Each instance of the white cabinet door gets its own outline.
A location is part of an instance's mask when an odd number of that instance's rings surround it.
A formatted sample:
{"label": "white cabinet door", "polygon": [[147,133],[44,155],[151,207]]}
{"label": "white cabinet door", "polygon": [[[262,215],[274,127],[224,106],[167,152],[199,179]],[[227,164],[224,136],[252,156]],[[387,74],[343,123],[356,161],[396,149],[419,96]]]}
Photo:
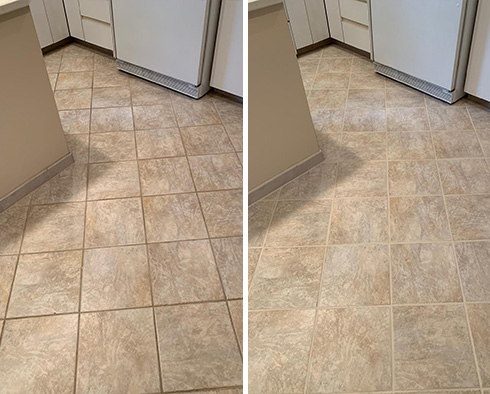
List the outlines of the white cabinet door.
{"label": "white cabinet door", "polygon": [[312,44],[313,42],[312,34],[311,34],[309,22],[308,15],[305,3],[303,0],[284,0],[294,41],[295,42],[296,50]]}
{"label": "white cabinet door", "polygon": [[57,42],[69,36],[69,34],[67,22],[64,9],[63,0],[44,0],[45,7],[51,31],[52,37],[54,42]]}
{"label": "white cabinet door", "polygon": [[72,36],[81,40],[85,40],[82,24],[81,17],[78,0],[64,0],[64,1],[69,28],[71,36]]}
{"label": "white cabinet door", "polygon": [[324,0],[327,12],[328,22],[331,37],[344,43],[344,37],[343,33],[341,16],[340,12],[339,1],[337,0]]}
{"label": "white cabinet door", "polygon": [[308,16],[313,43],[316,43],[330,37],[328,28],[326,12],[325,11],[325,6],[323,0],[305,0]]}
{"label": "white cabinet door", "polygon": [[243,97],[243,5],[241,0],[223,0],[222,2],[213,65],[211,80],[211,86],[238,96]]}
{"label": "white cabinet door", "polygon": [[465,88],[465,92],[488,101],[490,101],[490,12],[490,2],[487,0],[479,2],[473,39],[471,46],[471,51]]}
{"label": "white cabinet door", "polygon": [[53,43],[54,42],[52,37],[46,12],[43,0],[31,0],[29,5],[34,22],[40,45],[43,48]]}

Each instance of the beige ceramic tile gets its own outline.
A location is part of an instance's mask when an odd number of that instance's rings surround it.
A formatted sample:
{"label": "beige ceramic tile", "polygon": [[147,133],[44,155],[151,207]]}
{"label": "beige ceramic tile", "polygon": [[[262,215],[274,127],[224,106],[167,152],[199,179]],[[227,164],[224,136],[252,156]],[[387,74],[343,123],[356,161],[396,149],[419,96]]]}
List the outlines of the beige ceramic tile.
{"label": "beige ceramic tile", "polygon": [[195,194],[178,194],[143,198],[147,237],[147,242],[159,242],[198,239],[207,237],[207,233],[198,200]]}
{"label": "beige ceramic tile", "polygon": [[307,392],[312,393],[382,391],[390,390],[392,386],[391,377],[391,349],[390,308],[352,308],[345,309],[320,310],[318,314],[312,351],[310,377]]}
{"label": "beige ceramic tile", "polygon": [[490,223],[488,220],[488,212],[490,212],[490,196],[482,195],[484,196],[450,196],[446,197],[446,201],[450,226],[453,237],[455,241],[469,240],[490,239]]}
{"label": "beige ceramic tile", "polygon": [[14,320],[7,321],[4,328],[2,342],[0,349],[0,378],[2,382],[2,391],[9,393],[30,393],[41,392],[66,393],[73,392],[77,333],[77,315],[64,315],[62,316],[55,316]]}
{"label": "beige ceramic tile", "polygon": [[67,134],[76,134],[89,133],[90,127],[90,109],[85,109],[83,110],[73,110],[59,111],[59,114],[64,132]]}
{"label": "beige ceramic tile", "polygon": [[279,197],[280,200],[311,200],[330,198],[334,197],[337,172],[337,164],[325,162],[323,162],[287,184],[281,189]]}
{"label": "beige ceramic tile", "polygon": [[200,241],[192,241],[152,244],[148,245],[149,263],[150,261],[154,305],[165,305],[216,300],[223,300],[224,298],[219,275],[208,239]]}
{"label": "beige ceramic tile", "polygon": [[424,95],[418,91],[412,88],[403,86],[401,85],[393,89],[389,84],[389,89],[387,85],[386,96],[386,104],[387,108],[415,107],[425,107]]}
{"label": "beige ceramic tile", "polygon": [[343,130],[344,116],[344,109],[319,109],[317,110],[312,110],[311,114],[315,129],[319,133],[329,133],[340,132]]}
{"label": "beige ceramic tile", "polygon": [[207,227],[209,232],[210,237],[242,236],[243,219],[242,190],[229,190],[231,191],[209,192],[204,192],[198,193]]}
{"label": "beige ceramic tile", "polygon": [[[18,257],[15,255],[10,256],[0,256],[0,316],[2,319],[5,315],[7,304],[10,294],[12,284],[13,280]],[[1,335],[1,328],[0,333]]]}
{"label": "beige ceramic tile", "polygon": [[356,133],[344,133],[342,137],[342,142],[340,152],[340,159],[353,161],[360,160],[386,160],[386,133],[382,132],[358,132]]}
{"label": "beige ceramic tile", "polygon": [[471,105],[468,105],[468,111],[474,125],[476,129],[486,129],[490,127],[490,109],[484,107],[480,105],[471,103]]}
{"label": "beige ceramic tile", "polygon": [[44,56],[44,60],[47,72],[50,73],[58,73],[60,69],[61,61],[61,53],[57,52],[58,53],[51,53]]}
{"label": "beige ceramic tile", "polygon": [[248,380],[250,393],[274,394],[279,393],[303,393],[305,385],[315,314],[315,310],[286,310],[282,311],[249,312],[249,345],[248,349],[249,369]]}
{"label": "beige ceramic tile", "polygon": [[319,302],[319,306],[331,306],[376,305],[386,305],[390,303],[390,272],[388,247],[384,245],[356,245],[354,246],[329,246],[323,271],[323,280]]}
{"label": "beige ceramic tile", "polygon": [[472,130],[473,128],[470,118],[465,107],[452,107],[428,107],[428,113],[432,132],[433,131],[449,131]]}
{"label": "beige ceramic tile", "polygon": [[456,243],[455,248],[459,266],[464,294],[466,302],[490,302],[490,266],[487,261],[490,261],[490,242],[469,242],[467,243]]}
{"label": "beige ceramic tile", "polygon": [[387,123],[388,131],[420,131],[429,130],[429,124],[426,109],[424,108],[387,108]]}
{"label": "beige ceramic tile", "polygon": [[347,108],[385,108],[385,89],[380,89],[358,88],[354,89],[350,88],[348,95],[347,104]]}
{"label": "beige ceramic tile", "polygon": [[101,70],[99,69],[94,71],[94,79],[93,84],[94,88],[111,87],[125,87],[129,86],[129,80],[128,75],[120,71],[114,70]]}
{"label": "beige ceramic tile", "polygon": [[74,73],[60,73],[56,81],[56,90],[75,89],[92,88],[92,82],[93,76],[92,72],[76,72]]}
{"label": "beige ceramic tile", "polygon": [[312,90],[308,96],[308,102],[310,110],[315,111],[315,110],[336,109],[342,109],[345,107],[347,98],[347,90],[323,89],[319,89],[317,90]]}
{"label": "beige ceramic tile", "polygon": [[128,161],[124,162],[92,164],[89,167],[88,193],[87,196],[88,200],[94,200],[112,198],[134,197],[140,195],[140,185],[138,171],[138,165],[136,161]]}
{"label": "beige ceramic tile", "polygon": [[479,194],[490,193],[490,171],[486,161],[483,159],[464,159],[462,160],[440,160],[438,164],[440,172],[442,185],[445,194]]}
{"label": "beige ceramic tile", "polygon": [[99,132],[122,131],[130,131],[134,129],[133,124],[133,117],[131,107],[118,107],[116,108],[93,108],[91,114],[91,132]]}
{"label": "beige ceramic tile", "polygon": [[411,304],[457,302],[462,302],[462,296],[457,268],[451,244],[398,244],[391,246],[393,300],[394,304]]}
{"label": "beige ceramic tile", "polygon": [[243,123],[232,123],[230,124],[225,124],[224,126],[229,137],[236,151],[243,151]]}
{"label": "beige ceramic tile", "polygon": [[354,73],[364,73],[362,72],[374,74],[374,67],[373,62],[368,59],[366,59],[358,57],[353,57],[352,62],[351,71]]}
{"label": "beige ceramic tile", "polygon": [[451,240],[443,198],[438,196],[425,196],[423,197],[396,197],[390,198],[390,220],[391,242],[397,242],[439,241],[446,241]]}
{"label": "beige ceramic tile", "polygon": [[314,82],[316,74],[315,72],[304,72],[302,73],[301,74],[302,78],[303,86],[306,91],[312,89]]}
{"label": "beige ceramic tile", "polygon": [[194,186],[188,164],[185,157],[170,158],[145,160],[139,160],[139,170],[140,174],[142,195],[155,195],[190,192],[194,192]]}
{"label": "beige ceramic tile", "polygon": [[389,191],[391,196],[424,195],[441,194],[441,188],[438,175],[436,161],[393,161],[388,163]]}
{"label": "beige ceramic tile", "polygon": [[264,249],[254,274],[254,278],[249,293],[249,309],[260,309],[315,308],[317,302],[321,276],[321,271],[325,253],[325,249],[321,247],[314,248],[284,248]]}
{"label": "beige ceramic tile", "polygon": [[349,85],[349,89],[385,89],[385,82],[386,78],[378,74],[358,73],[352,72]]}
{"label": "beige ceramic tile", "polygon": [[349,51],[343,48],[336,45],[330,45],[325,47],[321,50],[321,54],[322,58],[339,57],[346,57],[351,58],[355,56]]}
{"label": "beige ceramic tile", "polygon": [[68,147],[68,150],[72,153],[75,163],[88,163],[89,141],[89,134],[69,134],[64,136]]}
{"label": "beige ceramic tile", "polygon": [[99,88],[93,89],[92,102],[92,108],[120,107],[126,107],[131,105],[131,101],[130,92],[128,88],[124,87],[112,87],[108,88]]}
{"label": "beige ceramic tile", "polygon": [[139,106],[133,107],[134,124],[137,130],[154,129],[173,127],[177,126],[174,113],[170,104],[163,105]]}
{"label": "beige ceramic tile", "polygon": [[248,285],[250,286],[256,267],[259,260],[262,249],[256,248],[248,248]]}
{"label": "beige ceramic tile", "polygon": [[221,278],[226,297],[229,299],[243,298],[243,237],[235,237],[231,238],[223,238],[210,240],[213,249],[216,262]]}
{"label": "beige ceramic tile", "polygon": [[149,306],[151,305],[150,277],[149,273],[145,245],[85,250],[84,255],[82,288],[81,311],[89,311]]}
{"label": "beige ceramic tile", "polygon": [[136,151],[134,133],[130,132],[113,132],[109,133],[92,134],[90,138],[90,146],[89,150],[91,163],[98,162],[106,162],[126,160],[136,160]]}
{"label": "beige ceramic tile", "polygon": [[200,100],[196,100],[180,95],[173,94],[172,98],[173,106],[179,127],[208,125],[215,125],[221,123],[221,119],[211,99],[206,97],[201,98]]}
{"label": "beige ceramic tile", "polygon": [[233,386],[242,384],[242,362],[239,349],[227,309],[226,303],[205,303],[155,308],[159,344],[163,391],[173,391]]}
{"label": "beige ceramic tile", "polygon": [[349,85],[350,73],[341,73],[323,72],[321,73],[317,73],[313,84],[313,89],[347,89]]}
{"label": "beige ceramic tile", "polygon": [[434,150],[430,133],[410,132],[391,132],[387,134],[388,160],[414,160],[431,159],[435,158]]}
{"label": "beige ceramic tile", "polygon": [[169,103],[171,96],[169,90],[163,87],[143,80],[138,78],[130,78],[130,85],[132,105],[134,106],[151,105]]}
{"label": "beige ceramic tile", "polygon": [[[235,100],[216,94],[212,94],[212,99],[215,107],[221,119],[224,124],[229,123],[243,123],[243,105]],[[175,99],[176,106],[178,109],[178,103]]]}
{"label": "beige ceramic tile", "polygon": [[320,73],[350,73],[351,69],[352,59],[350,58],[325,58],[320,60],[318,70],[314,69],[312,70],[313,72],[317,71]]}
{"label": "beige ceramic tile", "polygon": [[68,45],[61,49],[64,58],[77,58],[82,57],[94,58],[94,51],[84,46],[74,43]]}
{"label": "beige ceramic tile", "polygon": [[474,304],[467,306],[468,310],[468,315],[471,328],[471,333],[473,338],[480,375],[483,387],[487,387],[490,386],[490,304]]}
{"label": "beige ceramic tile", "polygon": [[275,201],[261,200],[248,207],[248,245],[251,247],[260,247],[263,245],[269,225],[271,221],[275,206]]}
{"label": "beige ceramic tile", "polygon": [[36,189],[33,194],[31,204],[47,204],[67,202],[85,201],[86,196],[87,176],[87,164],[73,164],[62,171]]}
{"label": "beige ceramic tile", "polygon": [[94,55],[94,70],[101,71],[114,71],[116,68],[116,60],[111,56],[107,56],[102,54],[96,53]]}
{"label": "beige ceramic tile", "polygon": [[233,300],[228,302],[228,305],[232,319],[232,322],[239,342],[240,348],[243,353],[243,300]]}
{"label": "beige ceramic tile", "polygon": [[432,135],[436,154],[438,158],[453,158],[476,157],[482,157],[483,155],[478,139],[474,131],[446,131],[444,132],[433,132]]}
{"label": "beige ceramic tile", "polygon": [[490,156],[490,128],[488,129],[477,130],[477,133],[479,141],[481,145],[481,147],[485,156]]}
{"label": "beige ceramic tile", "polygon": [[388,223],[387,200],[383,198],[365,198],[361,198],[335,200],[334,204],[329,239],[329,244],[344,244],[380,242],[388,242]]}
{"label": "beige ceramic tile", "polygon": [[140,159],[159,158],[163,157],[180,156],[185,155],[185,152],[178,128],[168,128],[164,129],[135,131],[136,138],[138,157]]}
{"label": "beige ceramic tile", "polygon": [[[301,73],[315,73],[320,63],[320,57],[301,56],[297,58]],[[349,66],[349,71],[346,72],[350,72],[350,64]]]}
{"label": "beige ceramic tile", "polygon": [[57,107],[59,111],[64,110],[89,109],[91,107],[91,103],[92,89],[71,89],[69,90],[58,90],[54,92],[54,95]]}
{"label": "beige ceramic tile", "polygon": [[61,62],[60,73],[69,72],[89,72],[93,70],[94,64],[93,56],[63,56]]}
{"label": "beige ceramic tile", "polygon": [[22,252],[27,253],[76,249],[82,248],[84,227],[85,207],[85,203],[65,203],[63,204],[36,206],[32,207],[28,216],[24,238],[22,246]]}
{"label": "beige ceramic tile", "polygon": [[335,133],[317,132],[317,138],[319,146],[324,156],[324,163],[337,163],[340,159],[342,154],[345,150],[342,145],[342,133]]}
{"label": "beige ceramic tile", "polygon": [[436,306],[393,307],[394,340],[394,377],[396,390],[415,389],[432,389],[478,387],[478,380],[463,305],[440,305]]}
{"label": "beige ceramic tile", "polygon": [[242,188],[242,175],[243,169],[235,153],[228,154],[198,156],[192,156],[188,158],[194,181],[198,191],[204,191]]}
{"label": "beige ceramic tile", "polygon": [[339,165],[337,180],[336,197],[382,197],[387,195],[387,169],[386,162],[349,161],[351,162],[341,162]]}
{"label": "beige ceramic tile", "polygon": [[234,152],[233,146],[223,126],[221,125],[212,125],[208,126],[184,127],[181,129],[183,141],[188,155],[194,155],[219,153]]}
{"label": "beige ceramic tile", "polygon": [[282,201],[278,202],[266,241],[266,246],[302,246],[325,245],[332,206],[332,200],[319,200],[317,201]]}
{"label": "beige ceramic tile", "polygon": [[386,131],[386,114],[384,109],[366,109],[350,108],[352,109],[347,109],[345,113],[343,131]]}
{"label": "beige ceramic tile", "polygon": [[21,207],[13,206],[0,213],[0,228],[2,229],[0,232],[0,255],[17,254],[20,250],[24,228],[26,221],[28,207],[25,206]]}
{"label": "beige ceramic tile", "polygon": [[93,201],[87,203],[87,212],[85,238],[85,247],[99,247],[123,245],[141,243],[145,242],[145,238],[141,202],[139,198]]}
{"label": "beige ceramic tile", "polygon": [[158,363],[153,316],[151,308],[82,314],[80,318],[80,331],[77,374],[77,393],[108,392],[142,393],[159,392],[160,388]]}

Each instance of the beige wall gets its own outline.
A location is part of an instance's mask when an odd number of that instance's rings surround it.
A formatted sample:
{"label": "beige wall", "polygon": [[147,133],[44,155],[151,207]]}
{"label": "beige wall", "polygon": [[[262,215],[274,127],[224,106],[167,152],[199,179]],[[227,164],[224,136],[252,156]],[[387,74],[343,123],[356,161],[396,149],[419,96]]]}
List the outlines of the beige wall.
{"label": "beige wall", "polygon": [[282,4],[249,12],[249,176],[249,191],[252,191],[319,151],[318,145],[302,81],[293,43]]}
{"label": "beige wall", "polygon": [[28,7],[0,16],[0,199],[68,154],[68,151],[50,84],[29,9]]}

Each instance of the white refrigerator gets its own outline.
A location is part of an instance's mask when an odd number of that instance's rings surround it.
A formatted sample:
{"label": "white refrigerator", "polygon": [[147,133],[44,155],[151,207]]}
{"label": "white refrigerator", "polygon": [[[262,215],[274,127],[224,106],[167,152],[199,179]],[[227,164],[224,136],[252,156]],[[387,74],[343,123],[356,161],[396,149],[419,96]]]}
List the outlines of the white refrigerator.
{"label": "white refrigerator", "polygon": [[199,98],[209,91],[211,71],[221,0],[112,0],[113,23],[115,47],[115,55],[119,69],[167,87],[195,98]]}

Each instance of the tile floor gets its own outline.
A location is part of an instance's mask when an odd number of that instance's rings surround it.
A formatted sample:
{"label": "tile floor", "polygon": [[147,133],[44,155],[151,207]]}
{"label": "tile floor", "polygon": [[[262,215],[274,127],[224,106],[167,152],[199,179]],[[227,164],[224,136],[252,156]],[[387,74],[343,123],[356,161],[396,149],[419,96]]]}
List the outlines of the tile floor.
{"label": "tile floor", "polygon": [[0,393],[148,393],[201,391],[207,393],[237,394],[242,392],[242,364],[241,345],[242,317],[242,106],[214,94],[196,101],[118,71],[113,60],[74,44],[44,56],[67,141],[77,162],[0,215],[0,332]]}
{"label": "tile floor", "polygon": [[282,393],[437,392],[446,393],[490,393],[490,111],[464,99],[450,106],[374,73],[372,63],[334,45],[298,58],[319,142],[325,155],[324,162],[249,208],[249,386],[251,394]]}

